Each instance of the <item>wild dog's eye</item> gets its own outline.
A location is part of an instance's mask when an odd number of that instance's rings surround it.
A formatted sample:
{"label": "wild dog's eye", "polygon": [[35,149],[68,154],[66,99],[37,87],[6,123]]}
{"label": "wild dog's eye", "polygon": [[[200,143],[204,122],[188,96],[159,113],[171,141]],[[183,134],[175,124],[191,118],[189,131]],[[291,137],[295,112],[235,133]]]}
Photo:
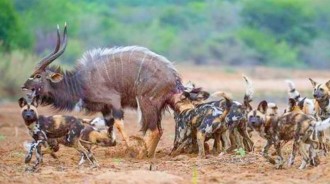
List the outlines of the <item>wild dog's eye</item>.
{"label": "wild dog's eye", "polygon": [[320,91],[323,92],[325,90],[322,88],[320,88]]}
{"label": "wild dog's eye", "polygon": [[37,74],[33,77],[35,78],[39,78],[37,79],[41,78],[41,75],[39,74]]}
{"label": "wild dog's eye", "polygon": [[23,112],[26,112],[27,110],[28,109],[24,109]]}
{"label": "wild dog's eye", "polygon": [[256,116],[259,120],[260,116],[259,115]]}

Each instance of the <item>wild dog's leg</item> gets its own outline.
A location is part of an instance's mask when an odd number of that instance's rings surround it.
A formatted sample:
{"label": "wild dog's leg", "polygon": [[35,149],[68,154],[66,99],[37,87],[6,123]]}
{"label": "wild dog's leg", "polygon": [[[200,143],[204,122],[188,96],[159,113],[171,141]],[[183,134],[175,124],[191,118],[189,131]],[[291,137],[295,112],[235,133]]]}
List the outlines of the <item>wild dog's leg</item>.
{"label": "wild dog's leg", "polygon": [[299,141],[299,148],[300,152],[303,157],[302,162],[299,168],[299,169],[303,169],[306,168],[306,167],[310,160],[309,157],[309,155],[306,150],[305,145],[302,141]]}
{"label": "wild dog's leg", "polygon": [[197,141],[199,149],[198,157],[201,158],[205,158],[206,155],[205,154],[204,144],[205,140],[205,133],[204,133],[199,130],[198,132],[197,130]]}
{"label": "wild dog's leg", "polygon": [[229,137],[229,130],[224,131],[221,135],[221,136],[224,142],[224,152],[227,153],[232,151],[232,147]]}
{"label": "wild dog's leg", "polygon": [[262,153],[263,157],[267,159],[270,163],[275,164],[275,160],[269,156],[268,152],[270,147],[271,147],[272,143],[272,141],[268,139],[265,146],[264,147]]}
{"label": "wild dog's leg", "polygon": [[276,150],[277,154],[276,167],[277,169],[281,169],[283,167],[284,161],[281,150],[281,143],[278,137],[278,135],[275,135],[274,140],[274,146]]}
{"label": "wild dog's leg", "polygon": [[[244,148],[242,141],[242,138],[238,130],[238,128],[236,128],[232,131],[234,132],[230,132],[230,138],[232,145],[233,148],[235,149]],[[234,144],[236,145],[233,145]]]}
{"label": "wild dog's leg", "polygon": [[219,132],[215,132],[214,135],[214,141],[213,148],[212,150],[213,154],[219,154],[221,151],[221,139],[220,141],[221,137],[220,139],[221,136]]}
{"label": "wild dog's leg", "polygon": [[34,149],[35,149],[37,144],[36,144],[35,140],[34,142],[32,142],[29,148],[27,155],[25,157],[25,163],[29,163],[31,161]]}
{"label": "wild dog's leg", "polygon": [[36,156],[37,160],[34,166],[33,167],[34,171],[43,161],[43,158],[41,150],[41,144],[45,142],[42,140],[38,140],[36,143],[36,147],[35,145],[36,151]]}
{"label": "wild dog's leg", "polygon": [[97,167],[98,165],[98,164],[92,153],[87,148],[82,145],[80,140],[79,139],[76,143],[76,147],[75,148],[82,154],[83,154],[84,157],[82,158],[81,159],[78,165],[80,166],[84,161],[83,159],[87,158],[93,165],[93,167]]}
{"label": "wild dog's leg", "polygon": [[247,142],[246,147],[245,149],[249,152],[253,151],[254,149],[254,143],[251,139],[246,129],[247,128],[240,128],[239,126],[238,131],[243,138],[244,139],[242,140]]}
{"label": "wild dog's leg", "polygon": [[184,148],[186,147],[190,140],[188,137],[187,139],[180,144],[177,149],[173,150],[170,155],[172,156],[176,156],[181,153]]}
{"label": "wild dog's leg", "polygon": [[298,140],[295,139],[293,145],[292,151],[290,157],[288,161],[288,166],[292,166],[294,163],[295,157],[298,150],[299,145]]}

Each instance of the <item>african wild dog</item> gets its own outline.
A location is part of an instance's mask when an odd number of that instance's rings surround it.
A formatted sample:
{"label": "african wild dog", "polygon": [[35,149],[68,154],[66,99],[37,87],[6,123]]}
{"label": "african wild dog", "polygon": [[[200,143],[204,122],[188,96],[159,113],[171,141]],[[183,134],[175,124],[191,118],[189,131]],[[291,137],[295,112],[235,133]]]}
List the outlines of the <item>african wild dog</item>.
{"label": "african wild dog", "polygon": [[248,131],[249,129],[248,130],[247,116],[248,112],[252,110],[252,106],[250,104],[251,100],[252,101],[254,90],[252,83],[252,81],[247,77],[243,75],[243,78],[246,84],[246,88],[243,100],[243,104],[237,101],[232,101],[232,103],[230,106],[230,111],[229,111],[227,116],[226,116],[225,120],[229,127],[230,133],[231,141],[237,148],[239,147],[243,148],[247,151],[253,151],[254,144]]}
{"label": "african wild dog", "polygon": [[[319,120],[324,120],[330,117],[330,80],[326,82],[321,84],[321,83],[316,82],[310,78],[309,79],[312,84],[314,89],[313,92],[314,102],[316,114],[316,118]],[[318,136],[319,141],[324,144],[329,144],[330,142],[330,129],[326,129],[323,131],[319,132],[317,136]],[[328,150],[325,146],[323,149],[326,154]]]}
{"label": "african wild dog", "polygon": [[[107,130],[100,131],[94,128],[89,125],[84,125],[82,119],[79,119],[72,116],[67,116],[57,115],[46,117],[38,114],[37,109],[37,105],[35,101],[29,102],[24,98],[20,98],[18,102],[21,108],[22,116],[24,120],[25,124],[29,130],[30,134],[34,140],[29,146],[28,154],[25,159],[25,163],[29,163],[32,157],[33,150],[36,150],[37,161],[33,168],[35,168],[42,162],[43,156],[42,158],[43,153],[41,147],[43,144],[46,148],[46,152],[45,150],[44,153],[49,153],[55,158],[54,152],[58,151],[60,143],[66,146],[73,147],[81,153],[81,160],[79,163],[80,166],[86,158],[94,165],[92,166],[97,166],[97,162],[92,153],[91,152],[91,145],[96,144],[102,144],[105,146],[114,146],[116,143],[116,141],[111,139],[108,134]],[[115,137],[114,135],[111,137]]]}
{"label": "african wild dog", "polygon": [[[190,140],[196,139],[197,141],[199,153],[198,154],[200,158],[205,158],[205,151],[204,144],[207,138],[210,137],[215,136],[215,144],[218,150],[220,147],[220,135],[226,141],[225,145],[230,145],[230,144],[227,132],[228,127],[224,121],[225,117],[229,110],[230,106],[226,106],[225,108],[221,108],[210,103],[203,103],[195,106],[190,98],[190,92],[184,92],[177,101],[176,105],[176,113],[175,118],[177,127],[176,128],[176,135],[174,147],[172,154],[175,155],[180,152],[192,141]],[[223,93],[223,97],[225,98],[226,102],[230,102],[231,100],[227,95]],[[228,105],[231,103],[227,103]]]}
{"label": "african wild dog", "polygon": [[[294,99],[289,99],[289,106],[290,112],[285,113],[279,117],[267,115],[267,102],[265,101],[260,102],[257,110],[254,110],[249,113],[249,122],[254,129],[259,133],[259,135],[267,140],[266,144],[263,151],[263,155],[271,164],[276,164],[276,168],[282,168],[284,161],[281,150],[282,146],[280,141],[286,141],[294,140],[294,144],[293,149],[289,163],[289,166],[293,164],[296,152],[298,148],[303,156],[303,160],[301,166],[298,168],[302,169],[306,167],[307,163],[311,162],[313,165],[317,165],[317,161],[318,159],[314,149],[316,149],[318,144],[311,138],[313,131],[320,131],[330,126],[330,119],[322,122],[318,122],[312,117],[301,112],[299,108],[296,104]],[[268,151],[272,144],[274,145],[278,157],[276,161],[268,155]],[[309,151],[306,151],[306,145],[309,145]]]}

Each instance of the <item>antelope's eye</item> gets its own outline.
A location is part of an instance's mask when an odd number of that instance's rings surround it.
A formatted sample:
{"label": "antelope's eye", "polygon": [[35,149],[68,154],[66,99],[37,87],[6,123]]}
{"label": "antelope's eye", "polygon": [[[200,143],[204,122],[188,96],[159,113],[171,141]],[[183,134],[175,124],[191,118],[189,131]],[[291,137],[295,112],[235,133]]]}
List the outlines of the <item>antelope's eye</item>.
{"label": "antelope's eye", "polygon": [[39,78],[37,79],[41,78],[41,75],[39,74],[37,74],[33,77],[35,78]]}

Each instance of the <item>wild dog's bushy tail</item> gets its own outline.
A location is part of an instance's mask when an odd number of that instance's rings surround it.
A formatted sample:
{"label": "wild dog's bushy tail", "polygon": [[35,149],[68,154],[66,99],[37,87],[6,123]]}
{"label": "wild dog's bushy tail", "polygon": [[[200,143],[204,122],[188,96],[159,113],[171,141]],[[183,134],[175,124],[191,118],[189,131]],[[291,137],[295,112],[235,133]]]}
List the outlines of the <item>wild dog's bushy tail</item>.
{"label": "wild dog's bushy tail", "polygon": [[289,98],[294,98],[292,99],[298,100],[300,97],[300,93],[296,90],[295,85],[293,82],[294,81],[289,80],[285,80],[285,81],[288,85],[289,89],[288,87],[288,92]]}
{"label": "wild dog's bushy tail", "polygon": [[314,126],[316,131],[322,131],[330,127],[330,116],[328,119],[321,121],[316,122],[316,124]]}
{"label": "wild dog's bushy tail", "polygon": [[243,79],[245,80],[246,84],[246,88],[244,97],[244,101],[251,102],[253,97],[254,92],[254,88],[253,87],[252,82],[247,76],[243,75]]}

